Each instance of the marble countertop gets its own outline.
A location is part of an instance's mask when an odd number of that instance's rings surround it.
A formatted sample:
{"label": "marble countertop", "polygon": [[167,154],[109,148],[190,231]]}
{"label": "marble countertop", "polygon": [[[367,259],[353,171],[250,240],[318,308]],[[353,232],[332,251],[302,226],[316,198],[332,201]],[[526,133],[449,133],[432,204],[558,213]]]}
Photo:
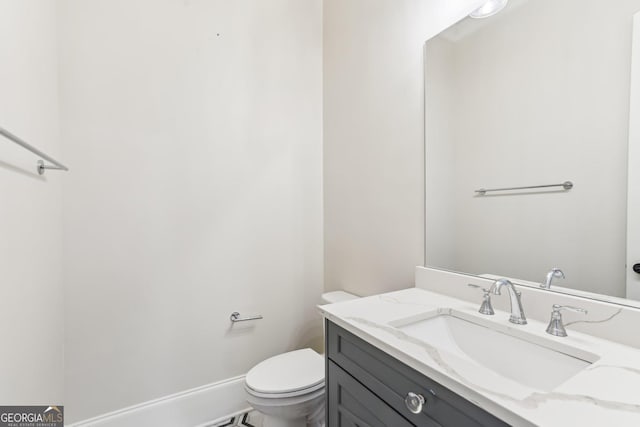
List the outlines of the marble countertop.
{"label": "marble countertop", "polygon": [[[495,316],[485,316],[477,313],[481,300],[476,304],[417,288],[403,290],[319,307],[323,316],[470,401],[514,426],[640,426],[640,350],[571,330],[567,326],[568,337],[553,337],[545,332],[547,323],[529,319],[528,325],[514,325],[508,321],[509,313],[496,310]],[[577,374],[550,391],[543,391],[515,383],[496,374],[467,370],[459,359],[392,326],[408,318],[418,318],[435,310],[445,313],[453,309],[469,319],[476,319],[482,323],[492,322],[497,329],[528,337],[552,349],[571,348],[574,353],[591,354],[595,361]],[[636,324],[628,328],[638,328]],[[512,360],[517,365],[519,360]]]}

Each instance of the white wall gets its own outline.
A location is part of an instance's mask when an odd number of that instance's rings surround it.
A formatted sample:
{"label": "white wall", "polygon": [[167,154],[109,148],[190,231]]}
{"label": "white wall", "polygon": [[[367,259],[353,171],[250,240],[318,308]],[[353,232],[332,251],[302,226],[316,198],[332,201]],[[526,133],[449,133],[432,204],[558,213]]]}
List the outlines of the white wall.
{"label": "white wall", "polygon": [[[60,5],[62,128],[68,161],[74,166],[65,189],[64,257],[66,312],[66,408],[70,422],[243,373],[267,356],[307,345],[321,336],[321,323],[314,307],[322,291],[322,237],[321,0],[259,0],[61,0]],[[229,315],[236,310],[245,315],[262,314],[265,320],[230,329]]]}
{"label": "white wall", "polygon": [[[35,171],[37,157],[0,136],[0,194],[2,198],[0,212],[0,268],[2,280],[0,299],[0,334],[3,343],[0,355],[0,401],[3,405],[16,404],[63,404],[63,305],[61,279],[61,183],[68,175],[58,172],[49,172],[42,178]],[[57,74],[56,22],[55,3],[47,0],[16,1],[12,0],[0,0],[0,125],[61,161],[66,160],[59,144]]]}
{"label": "white wall", "polygon": [[327,289],[343,288],[358,294],[367,295],[412,286],[415,265],[422,265],[424,260],[424,166],[423,45],[426,40],[454,23],[484,1],[464,0],[324,0],[324,160],[325,240],[325,281]]}
{"label": "white wall", "polygon": [[[561,267],[568,277],[558,285],[616,296],[625,296],[626,187],[631,37],[632,14],[640,8],[639,0],[616,1],[614,7],[602,8],[602,2],[578,0],[562,1],[531,1],[456,43],[450,44],[453,72],[446,81],[438,77],[435,64],[428,59],[436,60],[437,43],[428,48],[427,61],[435,70],[426,70],[430,86],[451,85],[455,100],[448,123],[456,122],[451,142],[455,147],[455,160],[442,159],[454,172],[455,180],[445,181],[431,175],[428,180],[451,184],[447,191],[457,196],[452,202],[430,193],[428,200],[447,212],[456,212],[455,231],[456,251],[448,263],[427,258],[427,265],[447,267],[460,271],[498,274],[540,282],[551,267]],[[576,186],[570,192],[473,198],[474,189],[562,182],[571,179]],[[426,141],[429,147],[437,138],[438,128],[443,122],[433,122]],[[437,109],[441,100],[436,96],[428,99],[429,108]],[[429,229],[441,229],[441,223],[432,222]],[[430,240],[437,252],[436,241]]]}

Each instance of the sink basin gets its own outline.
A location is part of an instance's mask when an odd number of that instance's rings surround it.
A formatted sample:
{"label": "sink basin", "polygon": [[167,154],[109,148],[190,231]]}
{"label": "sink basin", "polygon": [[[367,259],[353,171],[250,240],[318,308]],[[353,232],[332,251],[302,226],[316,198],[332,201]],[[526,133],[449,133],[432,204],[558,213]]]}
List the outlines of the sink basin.
{"label": "sink basin", "polygon": [[394,322],[391,325],[408,335],[436,348],[446,361],[446,354],[453,355],[453,359],[471,364],[480,370],[487,370],[524,386],[547,392],[551,391],[599,359],[595,355],[555,342],[548,343],[540,337],[519,331],[514,331],[512,327],[499,325],[492,321],[487,322],[454,310],[440,310],[426,318]]}

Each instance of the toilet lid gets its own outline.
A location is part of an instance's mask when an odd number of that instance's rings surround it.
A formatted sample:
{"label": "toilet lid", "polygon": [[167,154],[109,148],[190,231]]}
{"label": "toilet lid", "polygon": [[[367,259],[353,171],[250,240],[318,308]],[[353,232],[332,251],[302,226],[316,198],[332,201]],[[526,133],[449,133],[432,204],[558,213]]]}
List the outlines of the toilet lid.
{"label": "toilet lid", "polygon": [[278,355],[265,360],[258,364],[247,373],[245,381],[247,386],[251,389],[261,393],[283,394],[309,389],[324,383],[324,358],[311,349],[307,348]]}

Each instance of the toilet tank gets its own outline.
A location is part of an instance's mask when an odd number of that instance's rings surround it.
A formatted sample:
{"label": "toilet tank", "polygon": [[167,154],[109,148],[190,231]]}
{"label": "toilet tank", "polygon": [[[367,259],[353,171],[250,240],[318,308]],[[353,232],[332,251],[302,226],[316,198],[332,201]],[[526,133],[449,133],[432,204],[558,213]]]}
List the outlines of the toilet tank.
{"label": "toilet tank", "polygon": [[331,304],[340,302],[347,301],[359,298],[359,297],[353,294],[343,291],[331,291],[333,292],[323,293],[321,297],[321,304]]}

